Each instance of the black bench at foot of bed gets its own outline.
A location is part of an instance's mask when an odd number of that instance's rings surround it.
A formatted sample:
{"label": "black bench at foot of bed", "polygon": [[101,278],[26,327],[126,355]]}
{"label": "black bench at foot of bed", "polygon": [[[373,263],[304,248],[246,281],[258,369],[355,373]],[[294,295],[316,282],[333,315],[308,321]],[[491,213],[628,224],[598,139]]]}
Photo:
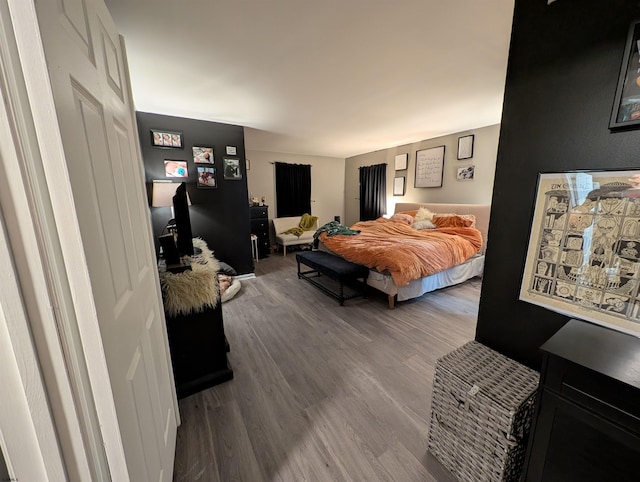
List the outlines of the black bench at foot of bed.
{"label": "black bench at foot of bed", "polygon": [[[369,271],[367,267],[356,264],[339,257],[323,251],[308,251],[295,254],[298,266],[298,278],[306,280],[326,293],[340,301],[341,306],[346,300],[360,296],[366,296],[366,280]],[[324,275],[338,282],[338,288],[333,290],[329,283],[322,283],[317,279]],[[306,271],[301,271],[301,263],[312,269]],[[350,288],[351,294],[345,295],[345,286]]]}

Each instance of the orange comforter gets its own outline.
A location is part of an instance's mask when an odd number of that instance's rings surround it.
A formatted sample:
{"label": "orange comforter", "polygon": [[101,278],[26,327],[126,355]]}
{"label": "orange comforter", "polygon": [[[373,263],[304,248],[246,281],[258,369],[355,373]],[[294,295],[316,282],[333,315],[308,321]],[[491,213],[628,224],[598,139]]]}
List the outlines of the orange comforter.
{"label": "orange comforter", "polygon": [[477,229],[465,227],[416,230],[407,224],[382,218],[372,221],[357,222],[350,229],[361,230],[360,234],[350,236],[344,235],[329,236],[325,233],[320,234],[319,239],[325,246],[336,254],[352,262],[363,265],[381,272],[388,271],[397,286],[407,285],[410,281],[442,271],[463,262],[477,253],[482,245],[482,235]]}

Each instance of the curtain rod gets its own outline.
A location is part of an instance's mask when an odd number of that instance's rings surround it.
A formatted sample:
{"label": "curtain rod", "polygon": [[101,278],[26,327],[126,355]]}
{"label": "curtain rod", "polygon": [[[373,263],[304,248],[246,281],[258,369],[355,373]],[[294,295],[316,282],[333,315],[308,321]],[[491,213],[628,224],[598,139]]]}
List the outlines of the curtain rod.
{"label": "curtain rod", "polygon": [[313,165],[307,164],[297,164],[289,163],[281,161],[269,161],[270,164],[276,164],[274,163],[278,162],[286,164],[301,165],[307,166],[306,165],[313,167]]}

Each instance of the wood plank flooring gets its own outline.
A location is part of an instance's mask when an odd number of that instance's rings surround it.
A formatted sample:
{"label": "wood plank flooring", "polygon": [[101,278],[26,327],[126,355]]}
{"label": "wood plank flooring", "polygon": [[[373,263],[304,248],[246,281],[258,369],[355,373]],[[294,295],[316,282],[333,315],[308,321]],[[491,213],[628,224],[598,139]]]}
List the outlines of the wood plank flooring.
{"label": "wood plank flooring", "polygon": [[174,482],[349,481],[451,481],[449,473],[426,451],[435,360],[474,337],[481,281],[478,277],[457,286],[424,295],[421,299],[398,303],[394,310],[388,310],[386,294],[348,300],[342,308],[339,303],[296,275],[295,252],[284,257],[277,253],[256,263],[256,279],[242,281],[241,291],[223,307],[225,329],[231,348],[229,359],[236,377],[232,380],[179,401],[182,423],[178,431]]}

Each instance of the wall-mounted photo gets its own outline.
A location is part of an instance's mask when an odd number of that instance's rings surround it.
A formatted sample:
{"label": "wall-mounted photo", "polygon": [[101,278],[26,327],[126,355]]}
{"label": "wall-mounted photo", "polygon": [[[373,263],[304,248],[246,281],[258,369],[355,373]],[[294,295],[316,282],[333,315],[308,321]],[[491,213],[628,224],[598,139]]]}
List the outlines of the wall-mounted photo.
{"label": "wall-mounted photo", "polygon": [[475,167],[473,164],[472,166],[468,166],[459,168],[457,170],[457,180],[460,181],[473,180],[474,178],[475,171]]}
{"label": "wall-mounted photo", "polygon": [[199,163],[214,164],[214,155],[212,147],[192,147],[194,162]]}
{"label": "wall-mounted photo", "polygon": [[165,177],[177,177],[184,178],[188,177],[187,161],[169,160],[164,160],[165,172]]}
{"label": "wall-mounted photo", "polygon": [[197,169],[198,176],[197,179],[197,187],[206,189],[216,188],[217,186],[215,175],[215,167],[206,167],[198,166]]}
{"label": "wall-mounted photo", "polygon": [[224,180],[238,180],[242,179],[242,175],[240,167],[240,160],[232,158],[223,158],[224,174]]}
{"label": "wall-mounted photo", "polygon": [[160,147],[183,148],[183,137],[182,133],[178,132],[164,131],[159,130],[151,129],[152,145],[156,147]]}

